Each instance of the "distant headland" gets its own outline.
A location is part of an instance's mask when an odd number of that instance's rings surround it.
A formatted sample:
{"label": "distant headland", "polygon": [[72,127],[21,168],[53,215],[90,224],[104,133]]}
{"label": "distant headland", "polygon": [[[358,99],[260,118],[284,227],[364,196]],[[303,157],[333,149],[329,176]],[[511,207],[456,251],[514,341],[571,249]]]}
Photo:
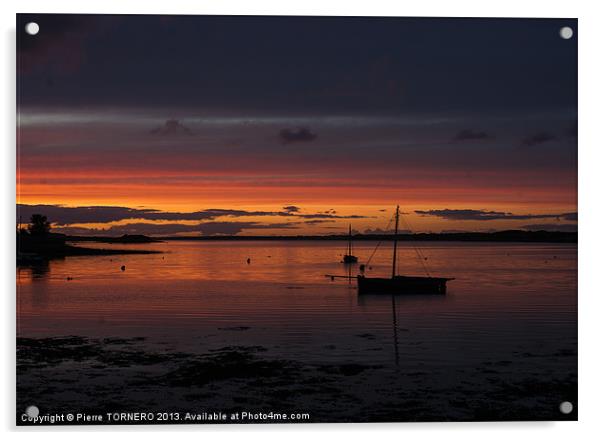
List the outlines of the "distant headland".
{"label": "distant headland", "polygon": [[66,239],[70,241],[88,241],[108,243],[132,244],[136,244],[153,243],[160,242],[163,240],[139,234],[132,235],[130,234],[126,234],[118,237],[92,236],[66,236]]}
{"label": "distant headland", "polygon": [[[395,239],[402,241],[449,241],[472,242],[515,242],[538,243],[577,243],[577,232],[508,230],[493,232],[467,232],[399,234],[395,238],[394,234],[356,234],[351,236],[354,241],[391,241]],[[66,236],[68,241],[91,241],[113,243],[149,243],[161,241],[183,240],[188,241],[219,241],[223,240],[232,241],[255,241],[264,240],[287,241],[295,240],[302,241],[336,241],[349,240],[349,235],[335,234],[337,235],[256,236],[234,235],[184,236],[149,237],[142,235],[114,237],[92,236]]]}

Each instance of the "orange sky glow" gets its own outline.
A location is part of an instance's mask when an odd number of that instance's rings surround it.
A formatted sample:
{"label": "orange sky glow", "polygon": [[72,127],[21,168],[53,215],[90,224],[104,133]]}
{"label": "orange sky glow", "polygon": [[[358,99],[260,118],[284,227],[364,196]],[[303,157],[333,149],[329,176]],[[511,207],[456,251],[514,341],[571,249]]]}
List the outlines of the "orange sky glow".
{"label": "orange sky glow", "polygon": [[[289,143],[277,139],[278,125],[269,118],[254,124],[241,123],[239,117],[215,123],[190,121],[170,123],[186,128],[185,134],[155,135],[149,130],[156,122],[141,123],[129,113],[99,117],[75,112],[58,118],[55,113],[24,112],[20,128],[17,180],[17,203],[25,205],[46,205],[68,207],[117,207],[185,213],[216,209],[246,211],[241,215],[206,216],[196,222],[240,222],[240,229],[225,229],[245,235],[290,235],[343,233],[350,223],[355,231],[361,232],[385,228],[395,206],[399,204],[412,230],[417,232],[461,230],[480,231],[542,227],[572,227],[576,222],[563,214],[575,213],[577,200],[574,143],[570,138],[552,141],[545,151],[516,144],[511,126],[506,137],[499,140],[460,142],[446,140],[455,128],[423,121],[410,131],[403,119],[368,119],[359,125],[352,119],[348,126],[317,119],[313,127],[323,135],[309,141]],[[131,217],[102,222],[90,220],[65,223],[59,218],[49,218],[57,230],[97,233],[115,233],[138,231],[153,233],[152,225],[161,225],[154,235],[173,230],[176,235],[198,235],[193,225],[180,218],[169,221],[139,217],[134,212]],[[284,206],[296,206],[301,217],[279,214]],[[480,214],[487,212],[503,213],[492,220]],[[319,218],[316,214],[332,212]]]}

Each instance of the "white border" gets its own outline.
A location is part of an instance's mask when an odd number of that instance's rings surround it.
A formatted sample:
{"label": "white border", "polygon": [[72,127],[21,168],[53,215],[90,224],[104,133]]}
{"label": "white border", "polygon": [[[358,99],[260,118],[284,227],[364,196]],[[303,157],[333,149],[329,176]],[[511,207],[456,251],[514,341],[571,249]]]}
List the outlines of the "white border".
{"label": "white border", "polygon": [[0,427],[14,435],[14,377],[15,271],[14,267],[15,167],[15,12],[189,14],[280,15],[411,16],[518,17],[554,17],[579,18],[579,235],[579,422],[535,423],[461,423],[326,425],[286,425],[114,427],[19,429],[27,436],[40,435],[63,438],[71,435],[106,436],[108,431],[119,431],[110,435],[125,436],[134,431],[144,431],[144,435],[153,438],[163,438],[168,431],[177,431],[178,435],[243,436],[248,439],[282,438],[299,439],[317,435],[340,435],[353,440],[363,438],[375,431],[375,435],[390,437],[463,439],[482,438],[507,440],[508,436],[544,435],[546,439],[565,439],[569,436],[591,438],[599,427],[600,379],[602,368],[599,339],[602,303],[597,277],[600,264],[598,250],[602,248],[600,233],[602,214],[599,191],[602,187],[602,166],[599,137],[602,74],[600,50],[602,17],[596,2],[507,0],[495,2],[460,0],[425,0],[412,2],[372,0],[368,2],[321,0],[281,1],[251,0],[189,1],[183,0],[127,2],[123,0],[23,0],[17,3],[0,2],[3,44],[2,66],[0,73],[3,91],[0,122],[5,134],[2,150],[2,214],[0,218],[3,233],[1,271],[4,289],[1,293],[3,318],[1,323],[4,355],[0,363],[3,394],[0,403]]}

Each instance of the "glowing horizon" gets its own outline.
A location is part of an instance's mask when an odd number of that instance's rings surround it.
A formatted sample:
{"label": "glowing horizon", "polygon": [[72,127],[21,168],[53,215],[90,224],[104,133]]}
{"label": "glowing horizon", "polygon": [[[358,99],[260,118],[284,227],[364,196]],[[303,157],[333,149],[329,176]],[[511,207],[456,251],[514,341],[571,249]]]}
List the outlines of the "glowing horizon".
{"label": "glowing horizon", "polygon": [[[483,30],[469,21],[441,29],[438,38],[420,28],[402,38],[413,20],[397,19],[387,33],[377,21],[364,20],[351,26],[344,21],[306,19],[317,32],[301,42],[274,22],[266,23],[265,35],[223,34],[213,26],[222,21],[233,29],[241,29],[228,18],[197,18],[207,28],[189,23],[178,26],[150,17],[131,19],[155,40],[156,51],[145,50],[142,64],[131,60],[140,49],[117,16],[101,16],[85,27],[53,15],[44,17],[45,39],[26,40],[19,48],[19,70],[17,203],[35,205],[145,207],[174,213],[214,209],[274,212],[292,204],[311,214],[331,210],[357,216],[353,227],[360,231],[386,226],[379,210],[401,205],[416,231],[516,229],[538,226],[567,229],[576,227],[575,221],[544,216],[577,211],[577,124],[575,71],[553,69],[561,59],[570,67],[577,48],[560,39],[553,44],[543,32],[533,32],[530,26],[517,25],[514,39],[494,40],[484,50],[474,36]],[[245,217],[218,217],[212,221],[240,223],[238,234],[291,233],[326,234],[347,227],[344,219],[283,226],[281,216]],[[466,219],[416,214],[415,210],[468,212]],[[93,221],[64,227],[107,229],[126,225]],[[485,219],[469,211],[510,213],[513,218]],[[337,37],[324,42],[315,35],[335,31]],[[246,46],[253,47],[260,62],[249,60]],[[524,38],[542,50],[525,50]],[[189,58],[192,51],[203,50],[206,57]],[[213,35],[220,38],[219,50],[209,43]],[[62,62],[65,53],[74,54],[72,64]],[[165,50],[174,41],[183,51]],[[192,225],[173,225],[174,232]],[[235,225],[225,225],[223,230],[236,231]],[[558,36],[550,21],[550,35]]]}

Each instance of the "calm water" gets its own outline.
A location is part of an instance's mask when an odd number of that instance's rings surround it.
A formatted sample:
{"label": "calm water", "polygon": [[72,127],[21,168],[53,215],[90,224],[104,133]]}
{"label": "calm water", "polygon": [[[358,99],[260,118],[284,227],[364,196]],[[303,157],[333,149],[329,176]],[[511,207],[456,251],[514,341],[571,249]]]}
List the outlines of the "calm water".
{"label": "calm water", "polygon": [[[87,246],[161,250],[163,254],[79,257],[51,261],[47,266],[18,269],[18,336],[32,338],[72,335],[94,338],[117,337],[145,337],[146,348],[202,353],[227,346],[264,346],[265,356],[309,363],[376,365],[383,369],[371,379],[385,378],[385,371],[404,371],[407,375],[394,374],[400,388],[409,386],[412,372],[429,373],[419,382],[411,382],[417,387],[445,388],[463,383],[474,390],[497,381],[506,386],[516,380],[537,380],[543,376],[560,381],[576,376],[577,318],[577,246],[554,244],[419,243],[430,275],[453,277],[446,296],[420,297],[358,296],[355,284],[342,279],[332,281],[323,275],[348,273],[340,261],[346,243],[340,242],[257,241],[253,242],[169,242],[137,245],[81,244]],[[399,274],[424,275],[424,268],[411,243],[400,244]],[[390,276],[390,244],[384,243],[371,262],[367,276]],[[355,253],[365,263],[377,243],[357,242]]]}

